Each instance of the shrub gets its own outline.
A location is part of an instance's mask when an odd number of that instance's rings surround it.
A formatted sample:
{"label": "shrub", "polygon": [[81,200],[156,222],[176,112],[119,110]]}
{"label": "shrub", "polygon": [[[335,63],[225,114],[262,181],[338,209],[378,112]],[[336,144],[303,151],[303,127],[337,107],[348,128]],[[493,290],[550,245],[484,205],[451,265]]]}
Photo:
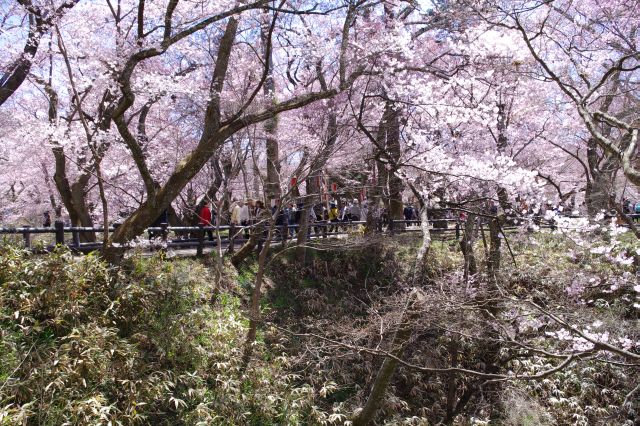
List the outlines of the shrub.
{"label": "shrub", "polygon": [[259,358],[244,375],[240,375],[241,351],[247,323],[241,312],[239,299],[226,293],[218,294],[213,301],[214,283],[208,269],[198,262],[188,260],[168,261],[158,258],[131,258],[123,270],[110,269],[95,256],[73,257],[69,252],[60,251],[44,256],[34,256],[14,248],[2,247],[0,253],[0,329],[3,338],[0,347],[0,424],[18,424],[27,423],[43,425],[76,424],[284,424],[297,423],[310,414],[311,388],[292,386],[294,377],[284,373],[288,358],[275,354],[267,356],[263,344],[255,350]]}

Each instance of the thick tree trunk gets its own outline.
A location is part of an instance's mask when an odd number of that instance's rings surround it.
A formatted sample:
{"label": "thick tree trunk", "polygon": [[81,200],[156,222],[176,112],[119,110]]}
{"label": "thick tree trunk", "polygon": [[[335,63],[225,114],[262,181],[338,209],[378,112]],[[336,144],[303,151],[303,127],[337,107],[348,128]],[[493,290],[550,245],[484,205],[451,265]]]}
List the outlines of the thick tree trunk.
{"label": "thick tree trunk", "polygon": [[[370,192],[368,214],[366,220],[366,229],[368,234],[377,232],[381,229],[382,211],[383,208],[388,208],[388,199],[386,204],[380,205],[384,195],[383,188],[386,188],[388,183],[388,174],[385,166],[381,161],[377,160],[372,162],[371,170],[373,183]],[[387,134],[387,126],[385,114],[384,113],[379,122],[376,136],[377,146],[374,148],[373,157],[379,158],[383,151],[378,147],[384,147]]]}
{"label": "thick tree trunk", "polygon": [[[377,185],[380,196],[384,206],[389,212],[389,189],[388,191],[389,183],[389,172],[387,169],[385,164],[381,161],[376,161],[377,173],[378,171],[377,180]],[[379,146],[384,146],[384,138]],[[386,132],[383,136],[386,137]]]}
{"label": "thick tree trunk", "polygon": [[612,207],[610,203],[611,195],[616,193],[614,185],[616,172],[619,167],[619,160],[610,153],[603,152],[602,157],[598,157],[598,147],[594,139],[588,140],[587,161],[591,178],[586,188],[585,197],[585,201],[588,215],[592,218],[604,211],[609,212]]}
{"label": "thick tree trunk", "polygon": [[32,60],[36,53],[42,36],[48,27],[43,24],[42,18],[31,13],[28,15],[29,25],[29,29],[27,39],[22,53],[8,69],[8,71],[0,79],[0,106],[17,90],[24,81],[29,73],[32,64]]}
{"label": "thick tree trunk", "polygon": [[[265,182],[265,194],[268,202],[266,206],[267,208],[271,208],[271,200],[280,199],[281,195],[280,186],[279,148],[277,139],[269,134],[266,143],[267,165],[267,178]],[[276,134],[274,130],[272,134]]]}
{"label": "thick tree trunk", "polygon": [[586,202],[588,216],[592,218],[596,216],[604,211],[607,212],[610,210],[610,205],[609,200],[612,189],[613,182],[605,173],[594,175],[590,184],[585,193],[585,204]]}
{"label": "thick tree trunk", "polygon": [[[88,186],[91,174],[85,172],[81,173],[71,185],[67,176],[66,161],[66,157],[63,148],[54,140],[50,139],[50,143],[55,146],[52,150],[55,161],[55,167],[53,179],[60,196],[62,202],[69,215],[72,226],[93,227],[93,221],[89,213],[86,203],[86,196],[88,192]],[[58,119],[58,96],[56,91],[50,85],[45,83],[45,91],[49,98],[48,118],[50,123],[54,126]],[[96,236],[94,232],[82,232],[80,235],[80,242],[96,242]]]}
{"label": "thick tree trunk", "polygon": [[261,193],[260,188],[262,179],[260,171],[257,164],[253,163],[253,180],[252,184],[253,188],[253,198],[257,200],[260,199],[260,195]]}
{"label": "thick tree trunk", "polygon": [[[393,159],[393,164],[398,164],[401,156],[400,135],[399,110],[394,104],[388,102],[385,110],[387,130],[386,147],[389,154]],[[389,189],[389,215],[392,220],[403,220],[403,212],[404,208],[402,198],[402,193],[404,188],[402,179],[396,175],[397,170],[393,167],[389,173],[388,179]]]}
{"label": "thick tree trunk", "polygon": [[[266,154],[267,160],[265,188],[265,194],[268,202],[266,208],[271,208],[271,200],[281,199],[279,148],[277,137],[278,118],[277,115],[264,121],[264,128],[266,136]],[[275,83],[273,75],[273,62],[271,44],[271,36],[269,15],[265,10],[264,19],[261,25],[261,38],[264,61],[266,69],[266,79],[263,88],[263,93],[266,101],[272,104],[276,104],[275,87]]]}
{"label": "thick tree trunk", "polygon": [[[188,156],[181,161],[163,186],[156,191],[154,196],[149,198],[128,218],[116,230],[111,237],[111,244],[103,252],[104,258],[111,263],[119,263],[125,251],[124,245],[143,232],[145,228],[155,220],[162,211],[168,207],[193,177],[197,174],[225,140],[242,127],[233,130],[228,127],[221,131],[220,122],[220,95],[226,75],[238,25],[238,19],[230,18],[227,23],[224,34],[220,42],[220,46],[210,86],[211,97],[205,112],[205,126],[197,146]],[[141,173],[145,170],[139,167]]]}
{"label": "thick tree trunk", "polygon": [[[112,234],[110,246],[104,252],[105,259],[111,263],[118,263],[122,258],[128,242],[142,233],[147,226],[155,219],[162,210],[166,209],[210,158],[229,137],[251,125],[260,123],[280,113],[303,107],[319,100],[332,98],[338,93],[338,89],[331,89],[303,94],[255,112],[240,111],[237,116],[224,122],[221,112],[221,97],[238,26],[238,20],[232,16],[227,22],[224,34],[221,39],[210,85],[210,97],[204,115],[203,130],[196,147],[180,161],[163,186],[157,190],[155,197],[148,199]],[[130,85],[130,76],[139,61],[129,61],[127,68],[120,78],[122,97],[113,113],[114,118],[124,114],[136,99]],[[151,55],[154,51],[146,51]]]}
{"label": "thick tree trunk", "polygon": [[[81,176],[77,181],[73,183],[71,187],[72,191],[73,205],[78,222],[77,226],[90,227],[94,226],[93,220],[91,216],[86,202],[86,198],[88,191],[88,186],[89,180],[88,176],[85,178]],[[96,236],[94,232],[83,232],[80,236],[81,242],[96,242]]]}
{"label": "thick tree trunk", "polygon": [[[64,206],[68,213],[72,226],[91,227],[94,225],[86,202],[86,197],[88,190],[88,186],[90,175],[86,174],[80,175],[74,183],[70,185],[66,174],[65,161],[59,161],[56,157],[56,169],[54,175],[54,180]],[[94,232],[82,232],[80,235],[80,242],[96,242],[96,236]],[[64,160],[64,153],[59,154]]]}
{"label": "thick tree trunk", "polygon": [[[497,143],[497,148],[500,155],[504,155],[508,144],[508,139],[506,134],[508,121],[507,118],[506,105],[501,102],[497,105],[498,107],[497,128],[498,132]],[[506,216],[512,216],[515,212],[509,199],[507,190],[499,185],[497,189],[498,202]]]}
{"label": "thick tree trunk", "polygon": [[499,272],[501,259],[501,254],[500,249],[501,245],[500,230],[500,218],[492,218],[489,222],[489,250],[488,263],[487,268],[490,274],[495,278],[496,274]]}

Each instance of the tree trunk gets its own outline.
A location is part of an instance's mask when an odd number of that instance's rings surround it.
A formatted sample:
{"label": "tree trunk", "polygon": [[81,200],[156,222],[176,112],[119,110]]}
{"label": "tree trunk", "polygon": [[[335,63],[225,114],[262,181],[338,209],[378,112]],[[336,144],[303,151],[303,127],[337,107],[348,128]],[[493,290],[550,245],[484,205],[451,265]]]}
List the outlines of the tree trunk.
{"label": "tree trunk", "polygon": [[590,182],[587,186],[585,194],[585,201],[589,217],[593,218],[604,211],[609,212],[612,207],[610,203],[611,195],[615,193],[614,183],[615,179],[615,174],[619,167],[619,160],[609,153],[603,152],[601,157],[598,156],[598,147],[594,139],[588,140],[587,158],[587,162],[591,176]]}
{"label": "tree trunk", "polygon": [[236,252],[235,252],[231,258],[231,263],[237,268],[253,251],[257,245],[258,241],[261,237],[263,233],[263,227],[257,225],[252,228],[249,238],[241,248]]}
{"label": "tree trunk", "polygon": [[[306,180],[306,196],[299,226],[297,237],[296,257],[298,262],[304,263],[306,255],[306,247],[309,225],[309,213],[317,201],[321,201],[320,196],[321,188],[318,177],[319,177],[333,151],[337,138],[337,117],[334,109],[335,107],[334,99],[329,99],[328,106],[327,137],[324,145],[311,161],[308,176]],[[320,82],[323,87],[326,87],[326,83],[322,74],[318,72]]]}
{"label": "tree trunk", "polygon": [[[508,121],[507,118],[506,105],[501,102],[496,106],[498,107],[497,126],[498,135],[496,143],[499,155],[505,155],[505,151],[508,143],[508,139],[506,134]],[[513,215],[514,211],[505,188],[498,186],[497,190],[498,202],[504,213],[509,216]]]}
{"label": "tree trunk", "polygon": [[464,259],[464,277],[465,283],[468,283],[469,277],[477,273],[477,268],[473,245],[475,241],[475,229],[476,215],[469,214],[464,224],[464,231],[462,239],[460,241],[460,246]]}
{"label": "tree trunk", "polygon": [[[383,399],[384,395],[399,362],[394,358],[386,356],[378,372],[366,402],[362,410],[353,421],[353,426],[365,426],[370,424],[374,419],[377,411]],[[404,350],[406,344],[412,333],[412,322],[416,318],[416,314],[410,311],[418,293],[414,290],[408,297],[406,303],[399,320],[399,326],[392,340],[390,353],[396,357],[400,357]]]}
{"label": "tree trunk", "polygon": [[[498,285],[498,274],[500,267],[500,252],[501,240],[500,235],[502,223],[504,223],[504,216],[499,216],[489,221],[489,238],[490,242],[488,262],[489,279],[487,285],[487,290],[483,295],[481,292],[478,302],[480,306],[484,306],[482,313],[487,324],[486,334],[488,339],[480,348],[479,353],[485,366],[484,372],[490,374],[499,374],[501,360],[500,353],[502,345],[500,343],[501,339],[500,332],[496,328],[491,326],[500,315],[503,309],[503,304],[501,300],[501,291]],[[490,382],[483,386],[490,411],[490,419],[492,424],[501,424],[500,419],[502,412],[500,405],[500,391],[502,387],[502,382]]]}
{"label": "tree trunk", "polygon": [[225,31],[222,37],[210,85],[210,98],[205,111],[205,125],[198,144],[194,150],[177,165],[174,171],[162,187],[158,189],[153,197],[149,197],[142,205],[115,230],[111,237],[111,244],[103,251],[103,256],[108,262],[115,264],[119,263],[125,251],[124,245],[143,232],[145,228],[154,221],[163,210],[167,208],[219,148],[225,140],[243,127],[232,129],[228,127],[221,129],[220,96],[227,72],[232,49],[238,25],[238,20],[232,17],[227,22]]}
{"label": "tree trunk", "polygon": [[306,181],[306,195],[300,220],[297,237],[296,258],[298,263],[304,263],[306,258],[306,247],[309,231],[309,220],[310,210],[313,209],[315,203],[318,199],[320,188],[317,184],[317,179],[313,177],[316,173],[315,168],[317,165],[317,157],[312,163],[312,167],[310,173],[312,177],[308,177]]}
{"label": "tree trunk", "polygon": [[[271,208],[271,200],[281,199],[279,148],[277,137],[278,118],[276,115],[264,121],[264,128],[266,136],[266,154],[267,160],[265,188],[265,193],[267,200],[266,208]],[[266,79],[263,88],[263,93],[266,101],[272,104],[276,104],[275,87],[275,83],[273,75],[273,62],[271,44],[271,36],[269,15],[266,10],[263,14],[264,19],[261,23],[261,38],[264,61],[266,69]]]}
{"label": "tree trunk", "polygon": [[[254,192],[253,198],[257,200],[261,199],[260,198],[260,189],[262,178],[259,168],[255,161],[254,160],[253,167],[253,184],[252,182],[253,188],[253,194]],[[255,147],[251,149],[255,149]]]}
{"label": "tree trunk", "polygon": [[490,274],[494,279],[500,268],[501,257],[500,246],[501,248],[500,227],[500,218],[492,218],[489,222],[489,243],[488,270]]}
{"label": "tree trunk", "polygon": [[[401,157],[400,136],[399,110],[392,102],[388,102],[385,109],[387,132],[386,144],[388,153],[393,159],[393,164],[398,164]],[[389,173],[388,179],[389,189],[389,215],[391,220],[403,220],[403,203],[402,199],[403,185],[402,179],[396,175],[397,169],[392,168]]]}
{"label": "tree trunk", "polygon": [[0,79],[0,106],[17,90],[24,81],[29,73],[32,64],[32,60],[36,53],[42,36],[49,26],[45,26],[41,17],[29,12],[28,18],[29,26],[27,40],[24,47],[23,52],[9,67],[7,72]]}
{"label": "tree trunk", "polygon": [[[270,220],[269,229],[267,237],[258,258],[258,272],[257,270],[254,286],[252,292],[249,316],[250,321],[244,347],[241,367],[240,369],[241,373],[245,371],[250,361],[257,333],[258,324],[260,323],[260,306],[261,290],[266,264],[266,260],[275,228],[275,220]],[[279,208],[276,214],[279,214]]]}
{"label": "tree trunk", "polygon": [[[377,232],[382,225],[378,222],[382,220],[382,208],[388,208],[388,203],[381,205],[381,201],[384,197],[384,193],[383,188],[387,187],[388,181],[388,175],[384,164],[381,161],[377,160],[372,162],[371,170],[372,174],[372,187],[370,191],[369,207],[366,222],[366,232],[369,234]],[[378,125],[376,136],[377,145],[374,149],[373,153],[373,157],[379,158],[383,153],[379,147],[384,147],[387,134],[387,126],[385,114],[383,114]]]}
{"label": "tree trunk", "polygon": [[[94,225],[86,203],[86,197],[90,175],[86,174],[81,174],[71,186],[66,175],[65,162],[59,161],[56,157],[56,169],[54,175],[54,180],[64,206],[68,213],[72,226],[91,227]],[[80,242],[96,242],[96,236],[94,232],[82,232],[80,235]],[[64,158],[62,151],[59,155]]]}
{"label": "tree trunk", "polygon": [[[66,157],[63,148],[54,140],[50,137],[50,143],[55,146],[52,149],[55,161],[55,167],[53,179],[60,196],[62,202],[69,215],[72,226],[93,227],[93,222],[88,210],[86,203],[86,198],[90,176],[88,172],[84,171],[78,176],[73,184],[70,184],[67,174],[66,165]],[[49,99],[48,117],[51,125],[55,125],[58,119],[58,97],[57,93],[50,85],[45,83],[45,90]],[[82,232],[80,235],[80,242],[96,242],[96,236],[94,232]]]}

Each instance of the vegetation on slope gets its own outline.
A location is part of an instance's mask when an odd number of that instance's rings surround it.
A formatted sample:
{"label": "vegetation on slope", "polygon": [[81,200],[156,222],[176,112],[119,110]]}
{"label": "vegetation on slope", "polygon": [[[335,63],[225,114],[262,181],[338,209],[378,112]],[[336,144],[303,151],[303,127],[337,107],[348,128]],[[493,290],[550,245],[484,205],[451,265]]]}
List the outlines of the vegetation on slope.
{"label": "vegetation on slope", "polygon": [[[511,235],[514,259],[505,259],[499,281],[502,294],[492,315],[484,305],[495,296],[482,261],[477,275],[465,283],[461,270],[462,260],[456,242],[433,242],[426,269],[416,272],[412,261],[419,242],[408,236],[365,242],[354,236],[350,250],[317,250],[302,267],[284,250],[270,259],[261,309],[263,317],[250,364],[242,371],[243,344],[248,327],[246,308],[257,266],[249,260],[239,271],[227,266],[217,283],[216,261],[132,257],[120,268],[109,267],[95,256],[75,257],[63,250],[44,256],[35,256],[9,246],[0,249],[0,424],[117,424],[254,425],[341,424],[354,418],[364,404],[395,331],[408,324],[411,336],[402,344],[401,363],[392,378],[376,417],[378,424],[595,424],[634,424],[638,408],[632,393],[638,366],[608,351],[590,350],[557,372],[534,380],[499,380],[492,385],[487,378],[445,370],[449,367],[505,376],[538,374],[558,366],[562,360],[545,354],[566,353],[585,343],[571,337],[543,313],[530,308],[529,300],[613,345],[638,353],[638,295],[633,266],[611,262],[616,256],[578,247],[571,239],[552,235]],[[426,294],[409,315],[401,313],[413,288]],[[482,259],[482,244],[477,242],[477,257]],[[628,248],[636,242],[623,240],[620,246]]]}

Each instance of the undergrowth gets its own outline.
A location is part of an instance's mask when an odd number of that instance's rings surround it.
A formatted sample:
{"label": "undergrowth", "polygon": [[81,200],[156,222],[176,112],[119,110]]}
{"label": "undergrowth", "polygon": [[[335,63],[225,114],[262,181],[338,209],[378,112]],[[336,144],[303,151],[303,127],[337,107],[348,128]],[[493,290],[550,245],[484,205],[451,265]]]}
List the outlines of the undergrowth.
{"label": "undergrowth", "polygon": [[[524,300],[531,300],[580,324],[634,351],[640,338],[637,326],[639,296],[635,264],[619,264],[620,254],[639,249],[636,241],[623,235],[618,243],[593,240],[589,246],[559,234],[508,234],[509,248],[503,243],[501,271],[496,278],[503,297],[494,319],[475,306],[489,286],[483,242],[475,241],[478,274],[465,282],[462,272],[463,264],[457,241],[433,241],[424,266],[416,270],[415,257],[421,241],[408,235],[366,241],[358,234],[346,250],[322,250],[322,243],[307,252],[306,263],[297,262],[293,250],[274,252],[268,263],[261,306],[266,324],[260,327],[249,369],[241,373],[242,346],[249,326],[245,311],[257,272],[257,260],[251,256],[238,271],[227,264],[220,280],[207,261],[132,256],[121,268],[110,268],[94,255],[78,257],[63,249],[42,257],[7,245],[0,246],[0,424],[57,425],[61,424],[252,425],[344,424],[363,404],[383,358],[295,333],[311,333],[357,346],[387,348],[406,297],[413,288],[420,288],[429,298],[414,325],[402,356],[415,365],[484,369],[491,358],[497,371],[536,374],[555,365],[555,360],[504,346],[498,351],[486,337],[495,322],[521,342],[549,352],[567,351],[577,342],[555,338],[560,329],[541,314],[525,308]],[[485,393],[482,380],[462,376],[423,373],[401,366],[394,376],[379,410],[378,424],[432,424],[444,421],[457,425],[478,424],[496,424],[519,425],[558,424],[629,424],[633,412],[622,413],[620,406],[633,385],[631,371],[606,357],[586,359],[542,380],[511,382]],[[451,408],[452,398],[466,403]],[[592,248],[608,244],[608,251]]]}
{"label": "undergrowth", "polygon": [[211,273],[199,262],[188,260],[167,261],[159,257],[148,259],[134,258],[121,270],[111,270],[95,256],[73,257],[68,252],[59,251],[46,256],[33,256],[5,245],[0,251],[0,424],[35,424],[39,425],[90,424],[242,425],[297,424],[312,414],[310,403],[313,390],[303,384],[293,386],[294,377],[286,372],[287,358],[275,352],[266,357],[263,345],[255,349],[260,356],[244,374],[240,374],[241,343],[246,333],[247,322],[242,313],[239,298],[228,293],[215,293]]}

